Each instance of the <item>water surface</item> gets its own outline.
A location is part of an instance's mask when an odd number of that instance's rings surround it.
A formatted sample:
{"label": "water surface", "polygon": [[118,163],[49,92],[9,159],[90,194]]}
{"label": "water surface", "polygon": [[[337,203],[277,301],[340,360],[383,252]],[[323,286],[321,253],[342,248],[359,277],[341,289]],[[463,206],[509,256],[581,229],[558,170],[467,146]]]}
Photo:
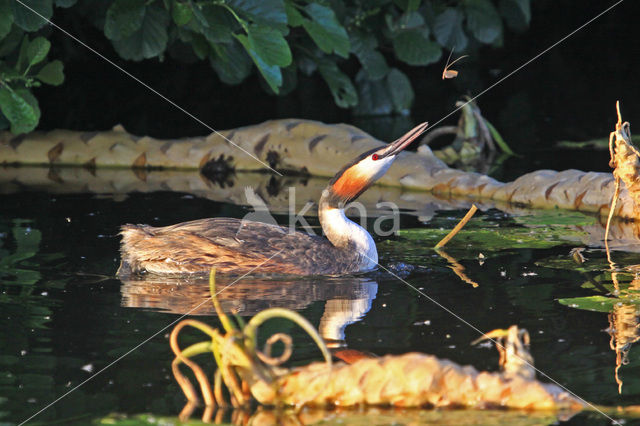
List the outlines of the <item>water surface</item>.
{"label": "water surface", "polygon": [[[170,372],[169,325],[208,297],[208,289],[203,281],[119,280],[114,276],[119,263],[118,226],[129,222],[159,225],[212,216],[244,217],[247,208],[182,192],[155,192],[108,195],[30,187],[18,190],[4,182],[0,224],[0,422],[20,423],[104,368],[108,368],[34,418],[33,422],[86,422],[114,412],[132,414],[178,415],[185,401]],[[578,266],[569,255],[572,248],[585,246],[587,224],[567,231],[555,224],[550,235],[534,229],[531,240],[520,240],[499,247],[462,236],[447,247],[447,253],[465,268],[465,274],[477,287],[465,282],[453,272],[448,261],[431,249],[434,237],[427,230],[452,228],[466,211],[462,208],[442,212],[432,205],[405,210],[401,218],[402,235],[379,239],[380,263],[402,279],[382,270],[356,276],[296,278],[245,277],[220,295],[224,306],[248,317],[269,306],[284,306],[299,311],[338,345],[380,354],[420,351],[485,370],[497,370],[497,352],[487,345],[471,346],[479,332],[516,325],[529,329],[536,367],[586,400],[605,405],[637,404],[640,400],[640,360],[630,338],[627,347],[627,364],[620,367],[619,376],[624,383],[621,396],[614,375],[617,353],[610,348],[611,315],[607,312],[594,312],[560,304],[557,299],[610,294],[612,282],[604,252],[598,247],[587,247],[583,253],[588,262]],[[468,229],[489,229],[506,235],[508,230],[524,229],[523,220],[495,209],[478,212]],[[280,322],[267,327],[265,334],[279,327],[292,334],[296,343],[295,364],[321,358],[311,341],[295,328]],[[608,424],[606,417],[586,413],[570,420],[577,423]],[[213,324],[218,323],[208,302],[192,313]],[[637,254],[615,252],[622,265],[638,263]],[[622,272],[619,285],[628,286],[635,275]],[[637,320],[637,312],[632,305],[629,321]],[[316,217],[307,218],[312,226],[318,226]],[[262,174],[265,186],[273,178]],[[426,416],[420,422],[439,422]],[[221,277],[221,287],[231,279]],[[287,217],[275,216],[285,224]]]}

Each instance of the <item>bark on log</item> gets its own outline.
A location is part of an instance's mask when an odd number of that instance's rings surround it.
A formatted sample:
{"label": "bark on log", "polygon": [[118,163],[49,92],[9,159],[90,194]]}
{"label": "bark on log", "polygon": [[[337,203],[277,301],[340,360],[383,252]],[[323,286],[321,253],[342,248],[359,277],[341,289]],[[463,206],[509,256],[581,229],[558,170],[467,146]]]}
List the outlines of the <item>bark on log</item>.
{"label": "bark on log", "polygon": [[[82,166],[92,172],[103,167],[133,168],[139,180],[146,180],[150,169],[203,169],[245,171],[267,170],[264,165],[215,134],[205,137],[174,140],[159,140],[148,137],[137,137],[126,132],[120,125],[110,131],[86,133],[60,130],[48,132],[37,132],[13,138],[9,133],[0,133],[0,165],[36,165],[59,166],[67,165]],[[531,208],[557,208],[592,212],[606,217],[614,186],[612,174],[567,170],[561,172],[542,170],[527,174],[510,183],[503,183],[484,175],[452,169],[434,156],[428,147],[422,145],[417,153],[402,152],[389,172],[379,181],[383,185],[396,186],[430,192],[441,198],[459,197],[471,201],[490,201]],[[355,127],[343,124],[331,125],[306,120],[286,119],[220,132],[228,139],[270,166],[284,172],[292,171],[308,175],[331,177],[344,164],[363,152],[383,144]],[[628,219],[637,219],[633,201],[624,187],[616,207],[615,216]]]}

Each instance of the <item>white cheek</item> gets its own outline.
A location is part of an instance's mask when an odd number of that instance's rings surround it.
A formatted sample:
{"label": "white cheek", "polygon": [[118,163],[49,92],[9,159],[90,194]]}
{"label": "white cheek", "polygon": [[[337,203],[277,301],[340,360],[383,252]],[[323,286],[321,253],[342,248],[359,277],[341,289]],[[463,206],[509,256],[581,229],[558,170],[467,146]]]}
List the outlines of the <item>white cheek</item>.
{"label": "white cheek", "polygon": [[372,176],[372,180],[376,180],[383,176],[396,158],[396,156],[392,156],[383,158],[375,161],[369,156],[363,160],[357,165],[359,174],[367,176]]}

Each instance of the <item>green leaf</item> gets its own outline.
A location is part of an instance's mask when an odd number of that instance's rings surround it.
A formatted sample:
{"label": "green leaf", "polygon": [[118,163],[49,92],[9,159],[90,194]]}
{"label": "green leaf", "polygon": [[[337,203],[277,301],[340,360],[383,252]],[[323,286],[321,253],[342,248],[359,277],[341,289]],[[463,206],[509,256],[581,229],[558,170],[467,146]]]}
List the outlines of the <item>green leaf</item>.
{"label": "green leaf", "polygon": [[38,253],[42,235],[40,230],[26,227],[18,225],[12,228],[12,233],[17,245],[15,253],[11,255],[13,264],[16,264],[21,261],[31,258]]}
{"label": "green leaf", "polygon": [[204,5],[200,3],[194,3],[190,1],[189,3],[191,6],[194,15],[196,19],[203,27],[207,28],[210,26],[208,20],[203,11],[205,7],[205,6],[209,6],[208,4]]}
{"label": "green leaf", "polygon": [[376,38],[371,34],[360,32],[353,32],[350,37],[351,45],[351,50],[357,57],[367,74],[368,80],[378,80],[386,76],[389,71],[385,58],[380,52],[376,50],[377,44]]}
{"label": "green leaf", "polygon": [[15,90],[16,94],[21,97],[31,106],[35,113],[36,117],[36,125],[39,120],[41,115],[41,111],[40,111],[38,102],[34,95],[26,88],[19,88]]}
{"label": "green leaf", "polygon": [[468,40],[462,28],[463,15],[457,9],[451,8],[446,8],[445,11],[436,18],[433,29],[434,35],[439,44],[444,47],[458,51],[464,50],[466,48]]}
{"label": "green leaf", "polygon": [[541,226],[547,228],[558,226],[588,227],[597,225],[597,217],[592,215],[576,211],[558,210],[531,210],[525,214],[514,216],[513,219],[517,222],[529,227]]}
{"label": "green leaf", "polygon": [[11,30],[8,35],[4,36],[6,37],[0,41],[0,57],[6,56],[13,52],[23,39],[23,30],[16,26],[12,26]]}
{"label": "green leaf", "polygon": [[368,51],[362,52],[357,56],[368,75],[369,80],[377,80],[382,78],[389,72],[389,68],[385,59],[383,55],[379,51],[375,50]]}
{"label": "green leaf", "polygon": [[29,61],[28,52],[29,44],[30,44],[28,35],[25,34],[22,40],[19,51],[18,56],[15,67],[15,69],[21,73],[25,71]]}
{"label": "green leaf", "polygon": [[276,94],[279,93],[279,88],[282,84],[282,74],[280,68],[275,65],[268,65],[258,53],[252,39],[243,34],[235,35],[235,36],[245,49],[257,67],[259,71],[269,86]]}
{"label": "green leaf", "polygon": [[26,31],[32,32],[37,30],[44,26],[51,17],[53,13],[52,0],[21,0],[24,5],[12,0],[11,2],[11,8],[16,25]]}
{"label": "green leaf", "polygon": [[77,2],[77,0],[55,0],[54,2],[57,7],[68,8],[76,4]]}
{"label": "green leaf", "polygon": [[113,41],[128,38],[142,26],[145,15],[145,0],[115,0],[115,2],[111,5],[107,11],[105,20],[104,31],[106,37]]}
{"label": "green leaf", "polygon": [[285,8],[284,0],[230,0],[226,3],[235,11],[257,23],[265,24],[276,28],[285,34],[288,30],[287,25],[287,16]]}
{"label": "green leaf", "polygon": [[531,19],[531,15],[530,0],[501,0],[499,4],[499,9],[501,14],[505,19],[508,27],[515,31],[523,31],[528,27]]}
{"label": "green leaf", "polygon": [[350,49],[350,43],[349,38],[345,29],[338,21],[332,9],[315,3],[312,3],[304,7],[305,12],[311,17],[311,20],[305,19],[303,25],[305,29],[319,48],[326,53],[334,53],[347,59]]}
{"label": "green leaf", "polygon": [[40,70],[36,76],[39,80],[47,84],[55,86],[59,86],[64,82],[63,65],[60,60],[55,60],[48,63]]}
{"label": "green leaf", "polygon": [[320,74],[327,83],[336,103],[339,107],[346,108],[352,107],[358,104],[358,96],[355,87],[347,75],[342,72],[334,62],[328,61],[323,61],[318,67]]}
{"label": "green leaf", "polygon": [[[31,94],[25,88],[21,91],[15,90],[11,90],[3,85],[0,89],[0,109],[4,115],[11,123],[11,132],[15,135],[28,132],[34,129],[38,124],[40,113],[37,103]],[[25,97],[25,92],[30,95]]]}
{"label": "green leaf", "polygon": [[0,0],[0,39],[2,39],[11,31],[11,27],[13,22],[13,14],[9,2],[11,0]]}
{"label": "green leaf", "polygon": [[492,3],[488,0],[465,0],[465,7],[467,18],[467,27],[478,41],[488,44],[492,43],[498,39],[502,33],[502,23],[499,15]]}
{"label": "green leaf", "polygon": [[500,133],[497,130],[489,121],[485,119],[485,123],[487,126],[491,134],[497,145],[501,148],[502,152],[506,154],[516,156],[515,152],[513,151],[502,137]]}
{"label": "green leaf", "polygon": [[29,43],[27,50],[27,59],[30,66],[34,65],[44,60],[50,50],[51,44],[48,40],[43,37],[37,37]]}
{"label": "green leaf", "polygon": [[173,20],[176,25],[181,26],[185,25],[192,19],[193,15],[193,11],[189,3],[182,3],[175,0],[172,3],[171,13]]}
{"label": "green leaf", "polygon": [[398,58],[407,64],[416,66],[427,65],[438,61],[442,55],[441,48],[436,43],[424,37],[423,33],[418,29],[411,30],[400,32],[397,36],[393,38],[393,43],[394,49]]}
{"label": "green leaf", "polygon": [[425,37],[428,37],[429,33],[429,29],[425,25],[425,21],[422,15],[417,12],[407,12],[396,18],[391,14],[386,14],[384,18],[388,29],[391,31],[391,38],[401,31],[410,29],[419,28],[425,31]]}
{"label": "green leaf", "polygon": [[388,92],[387,86],[383,80],[373,81],[366,78],[366,71],[360,70],[356,77],[356,84],[358,91],[358,104],[353,110],[353,114],[363,116],[388,115],[393,111],[393,106],[390,95]]}
{"label": "green leaf", "polygon": [[293,2],[289,1],[285,1],[285,9],[289,26],[293,27],[297,27],[303,25],[304,18],[295,6]]}
{"label": "green leaf", "polygon": [[[620,303],[621,299],[597,295],[593,296],[570,298],[566,298],[558,299],[558,302],[563,305],[573,308],[584,310],[600,312],[613,312],[614,306]],[[640,302],[636,300],[634,304],[638,304]]]}
{"label": "green leaf", "polygon": [[[397,30],[401,30],[412,29],[422,27],[425,29],[424,24],[425,24],[424,19],[420,13],[416,12],[409,12],[400,16],[400,17],[394,25]],[[427,31],[424,37],[428,36],[428,29]]]}
{"label": "green leaf", "polygon": [[199,34],[193,34],[191,40],[191,46],[195,55],[202,60],[206,59],[209,55],[211,48],[211,46],[207,40],[203,35]]}
{"label": "green leaf", "polygon": [[250,25],[248,28],[248,39],[258,55],[260,56],[267,65],[275,65],[281,67],[286,67],[292,63],[292,55],[288,43],[280,32],[272,28],[258,25]]}
{"label": "green leaf", "polygon": [[[199,29],[209,42],[214,43],[231,43],[233,39],[233,28],[235,24],[235,19],[225,8],[210,4],[206,4],[202,6],[201,11],[196,15],[196,19],[200,25]],[[198,10],[197,6],[194,10]]]}
{"label": "green leaf", "polygon": [[[586,232],[567,227],[548,227],[544,226],[534,227],[504,227],[490,229],[476,228],[462,229],[447,245],[447,251],[456,249],[473,250],[478,249],[484,252],[503,251],[509,249],[543,249],[584,240],[587,236]],[[399,230],[399,235],[409,240],[418,240],[422,246],[433,246],[445,236],[450,231],[447,229],[415,229]]]}
{"label": "green leaf", "polygon": [[284,96],[292,92],[297,86],[298,81],[297,76],[297,67],[294,61],[290,66],[282,69],[283,82],[281,87],[278,89],[280,90],[279,95]]}
{"label": "green leaf", "polygon": [[409,78],[402,72],[396,68],[392,68],[386,79],[386,84],[394,106],[394,110],[398,113],[404,114],[408,114],[414,99],[414,92]]}
{"label": "green leaf", "polygon": [[214,53],[210,58],[211,65],[224,83],[234,85],[240,83],[251,73],[252,61],[242,46],[235,40],[232,43],[212,45]]}
{"label": "green leaf", "polygon": [[277,94],[279,93],[279,87],[283,84],[283,79],[281,69],[277,66],[273,65],[269,65],[263,62],[262,58],[249,52],[260,73],[267,83],[272,90]]}
{"label": "green leaf", "polygon": [[154,57],[161,55],[166,48],[168,39],[167,30],[169,22],[169,17],[167,11],[155,5],[152,5],[145,8],[144,18],[141,27],[130,36],[119,40],[113,40],[113,45],[120,56],[124,59],[137,61]]}

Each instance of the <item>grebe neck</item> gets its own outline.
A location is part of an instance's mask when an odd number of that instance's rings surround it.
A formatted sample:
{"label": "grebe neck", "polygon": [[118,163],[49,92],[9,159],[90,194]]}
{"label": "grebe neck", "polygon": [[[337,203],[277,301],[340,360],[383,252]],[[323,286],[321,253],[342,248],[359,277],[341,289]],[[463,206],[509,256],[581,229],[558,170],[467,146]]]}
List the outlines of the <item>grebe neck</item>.
{"label": "grebe neck", "polygon": [[346,217],[343,206],[339,205],[331,200],[331,196],[329,190],[325,189],[319,203],[319,219],[324,233],[328,240],[336,247],[342,249],[354,250],[356,254],[361,257],[362,269],[372,269],[378,264],[378,255],[375,243],[370,234],[362,227]]}

